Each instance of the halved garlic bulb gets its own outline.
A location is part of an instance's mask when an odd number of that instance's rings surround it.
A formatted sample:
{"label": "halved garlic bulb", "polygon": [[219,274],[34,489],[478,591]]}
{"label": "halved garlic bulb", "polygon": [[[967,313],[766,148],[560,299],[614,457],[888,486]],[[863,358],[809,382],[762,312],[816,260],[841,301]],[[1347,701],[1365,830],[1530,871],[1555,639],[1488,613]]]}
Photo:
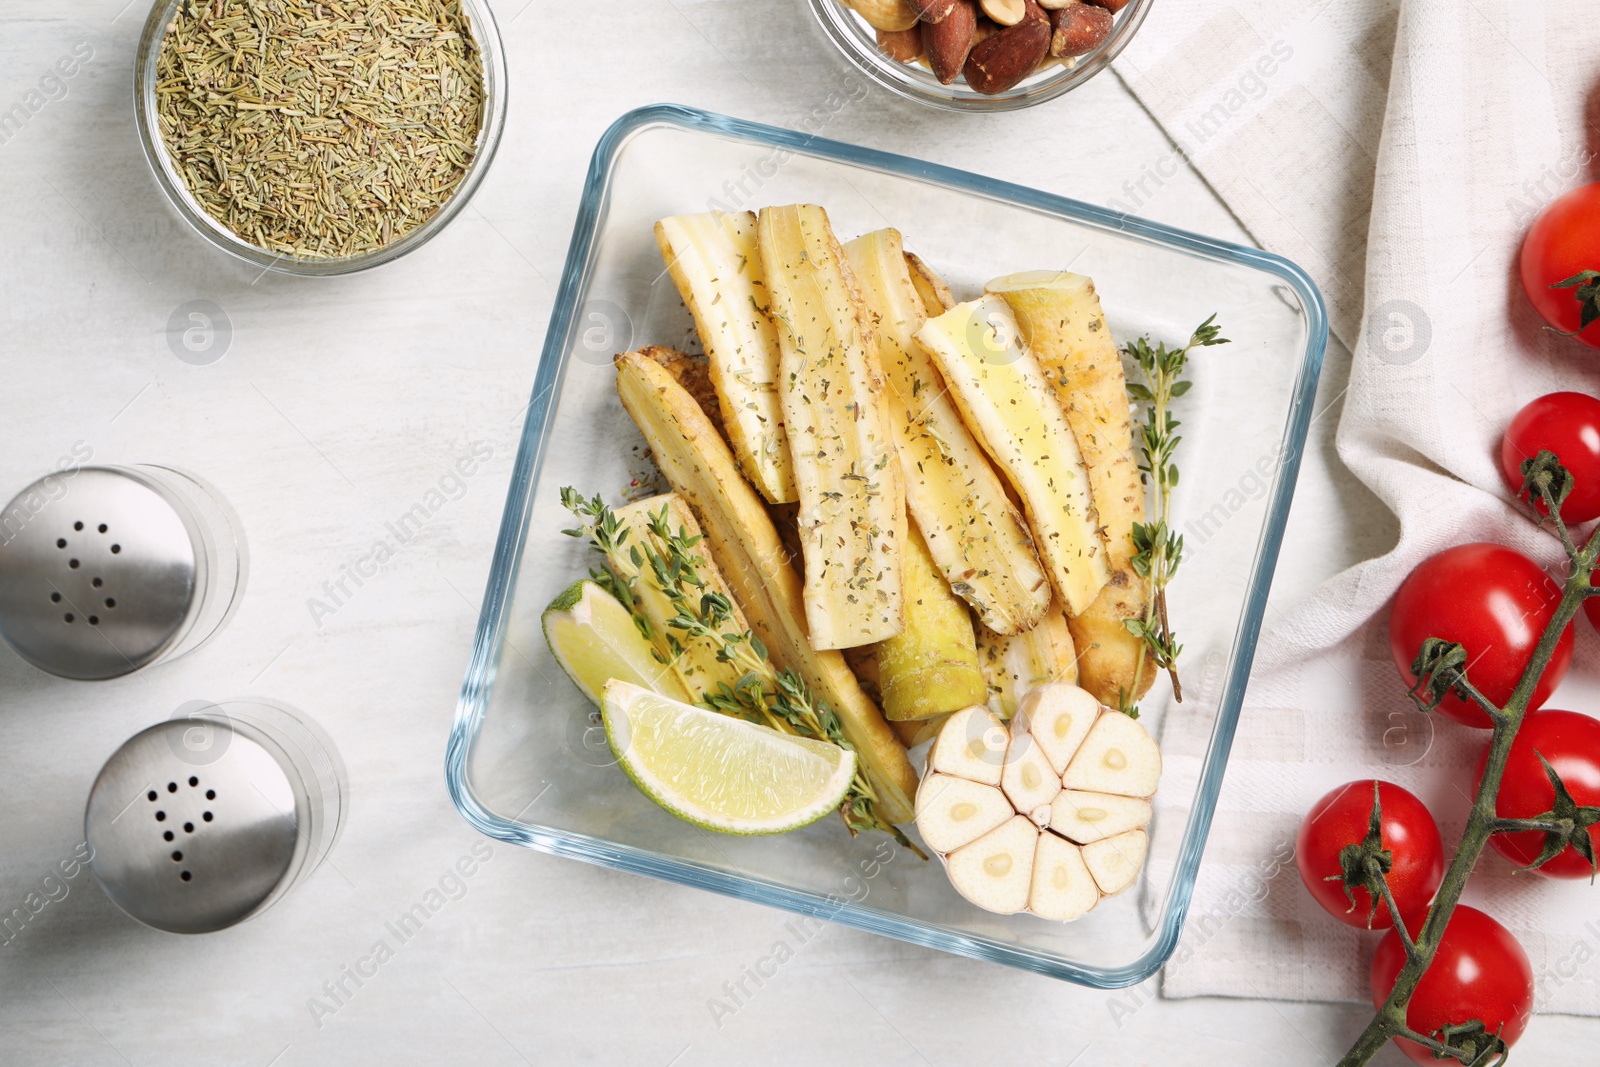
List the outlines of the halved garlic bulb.
{"label": "halved garlic bulb", "polygon": [[942,725],[930,749],[927,774],[918,792],[916,821],[925,843],[941,857],[954,888],[976,906],[1004,915],[1024,911],[1052,920],[1071,921],[1090,911],[1101,897],[1124,891],[1137,878],[1148,849],[1147,825],[1153,812],[1148,799],[1159,784],[1162,757],[1154,741],[1138,722],[1099,703],[1090,693],[1068,683],[1049,683],[1025,695],[1009,728],[984,707],[974,706],[955,713]]}

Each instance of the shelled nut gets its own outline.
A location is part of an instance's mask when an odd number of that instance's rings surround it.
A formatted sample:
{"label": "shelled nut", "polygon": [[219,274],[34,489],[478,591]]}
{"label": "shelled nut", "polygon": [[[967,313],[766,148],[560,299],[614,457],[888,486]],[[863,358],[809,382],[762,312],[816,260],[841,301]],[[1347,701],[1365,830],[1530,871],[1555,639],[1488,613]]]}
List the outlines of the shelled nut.
{"label": "shelled nut", "polygon": [[887,56],[899,62],[913,62],[925,55],[920,29],[914,27],[904,30],[876,30],[876,39],[879,49]]}
{"label": "shelled nut", "polygon": [[981,6],[985,14],[1001,26],[1011,26],[1021,22],[1026,14],[1027,9],[1025,0],[981,0]]}
{"label": "shelled nut", "polygon": [[1050,13],[1052,32],[1049,45],[1049,54],[1058,57],[1076,57],[1086,55],[1103,45],[1110,35],[1113,24],[1113,15],[1104,7],[1076,0]]}
{"label": "shelled nut", "polygon": [[860,14],[875,29],[892,31],[912,29],[919,20],[918,14],[906,0],[847,0],[850,6]]}
{"label": "shelled nut", "polygon": [[977,23],[977,11],[974,0],[955,0],[946,17],[936,22],[924,22],[921,26],[922,43],[932,72],[942,84],[950,84],[961,72],[974,43]]}
{"label": "shelled nut", "polygon": [[909,7],[916,12],[921,21],[930,23],[941,21],[949,15],[952,9],[956,4],[956,0],[906,0]]}
{"label": "shelled nut", "polygon": [[1034,0],[1023,0],[1024,14],[1018,22],[1002,29],[974,46],[964,66],[966,81],[974,91],[989,95],[1003,92],[1018,84],[1036,69],[1049,53],[1052,37],[1050,19]]}

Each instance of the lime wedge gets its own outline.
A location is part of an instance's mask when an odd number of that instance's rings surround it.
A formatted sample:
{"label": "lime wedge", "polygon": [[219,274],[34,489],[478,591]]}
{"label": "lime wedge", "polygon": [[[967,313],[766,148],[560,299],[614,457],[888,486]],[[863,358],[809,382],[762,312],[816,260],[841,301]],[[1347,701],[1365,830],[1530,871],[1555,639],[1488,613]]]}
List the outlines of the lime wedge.
{"label": "lime wedge", "polygon": [[569,677],[592,703],[599,707],[604,686],[610,679],[621,679],[683,701],[689,697],[670,668],[656,661],[653,647],[639,631],[627,609],[596,582],[586,579],[574,583],[547,607],[542,617],[543,631],[552,654]]}
{"label": "lime wedge", "polygon": [[700,827],[732,834],[775,834],[806,826],[839,807],[855,774],[855,753],[826,742],[784,734],[770,728],[692,706],[622,680],[612,680],[605,685],[602,715],[609,742],[621,765],[640,790],[671,813]]}

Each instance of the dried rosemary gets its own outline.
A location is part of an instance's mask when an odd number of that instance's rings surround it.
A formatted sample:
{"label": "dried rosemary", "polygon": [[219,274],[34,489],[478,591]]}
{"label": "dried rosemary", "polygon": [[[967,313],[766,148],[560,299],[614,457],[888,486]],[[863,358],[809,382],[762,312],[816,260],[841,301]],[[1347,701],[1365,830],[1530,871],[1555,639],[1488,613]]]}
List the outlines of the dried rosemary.
{"label": "dried rosemary", "polygon": [[425,222],[450,197],[473,159],[483,118],[484,91],[481,58],[458,0],[184,0],[167,30],[158,61],[157,106],[164,143],[187,186],[206,212],[245,241],[267,250],[303,258],[338,258],[382,247]]}

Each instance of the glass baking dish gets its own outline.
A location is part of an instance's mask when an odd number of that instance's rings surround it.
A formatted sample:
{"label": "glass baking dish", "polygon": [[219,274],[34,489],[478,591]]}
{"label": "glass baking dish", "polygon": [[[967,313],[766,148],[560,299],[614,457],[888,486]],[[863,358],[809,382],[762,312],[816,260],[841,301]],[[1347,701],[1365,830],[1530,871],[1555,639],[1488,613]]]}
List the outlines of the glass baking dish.
{"label": "glass baking dish", "polygon": [[[446,755],[448,787],[467,822],[494,838],[820,917],[927,946],[1105,988],[1134,984],[1156,971],[1176,946],[1220,788],[1288,512],[1328,332],[1323,301],[1304,271],[1278,257],[958,170],[674,105],[630,111],[607,131],[596,149],[533,389],[479,624]],[[1164,680],[1144,703],[1145,722],[1158,737],[1164,718],[1181,716],[1211,737],[1203,762],[1168,760],[1151,837],[1151,858],[1137,888],[1070,925],[982,912],[956,895],[936,861],[924,862],[882,835],[852,839],[834,817],[787,835],[739,839],[703,832],[655,807],[616,767],[589,706],[549,656],[539,622],[546,604],[593,564],[586,547],[560,531],[571,525],[557,498],[563,485],[616,502],[651,471],[643,443],[615,396],[611,354],[644,343],[687,345],[693,329],[657,251],[652,224],[668,214],[800,201],[824,204],[842,237],[891,224],[962,296],[1001,272],[1066,267],[1093,276],[1118,340],[1144,335],[1180,344],[1213,311],[1233,344],[1201,351],[1192,363],[1194,386],[1177,411],[1184,423],[1175,514],[1188,539],[1189,556],[1169,593],[1190,682],[1182,705],[1173,704]]]}

